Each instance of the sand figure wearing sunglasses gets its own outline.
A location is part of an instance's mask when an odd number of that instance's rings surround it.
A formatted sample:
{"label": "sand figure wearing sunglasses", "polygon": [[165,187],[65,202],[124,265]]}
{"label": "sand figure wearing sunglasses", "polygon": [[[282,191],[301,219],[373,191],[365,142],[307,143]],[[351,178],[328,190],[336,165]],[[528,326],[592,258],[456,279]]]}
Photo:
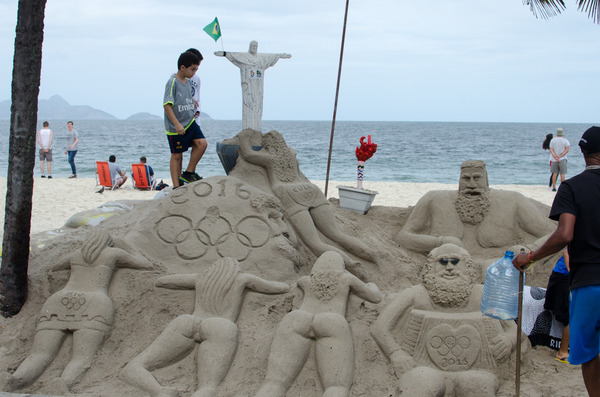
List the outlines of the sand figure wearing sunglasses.
{"label": "sand figure wearing sunglasses", "polygon": [[[306,178],[300,170],[295,150],[288,146],[283,137],[278,131],[271,131],[260,135],[262,146],[261,150],[253,150],[251,140],[256,133],[250,130],[244,130],[238,134],[240,145],[240,155],[246,162],[265,168],[272,192],[281,202],[287,219],[296,233],[313,254],[318,256],[328,251],[336,251],[342,256],[347,270],[365,281],[367,276],[362,264],[349,256],[346,251],[366,260],[376,264],[378,259],[377,252],[355,236],[344,233],[338,225],[332,208],[320,189]],[[332,241],[337,245],[332,244],[323,239],[321,235]]]}
{"label": "sand figure wearing sunglasses", "polygon": [[384,308],[371,328],[371,334],[393,366],[399,379],[399,385],[403,395],[414,397],[424,396],[495,396],[500,379],[509,376],[508,360],[516,345],[516,324],[512,321],[502,321],[483,316],[480,310],[480,305],[483,286],[475,281],[479,279],[479,267],[475,265],[467,251],[453,244],[445,244],[431,251],[424,267],[421,284],[403,290]]}

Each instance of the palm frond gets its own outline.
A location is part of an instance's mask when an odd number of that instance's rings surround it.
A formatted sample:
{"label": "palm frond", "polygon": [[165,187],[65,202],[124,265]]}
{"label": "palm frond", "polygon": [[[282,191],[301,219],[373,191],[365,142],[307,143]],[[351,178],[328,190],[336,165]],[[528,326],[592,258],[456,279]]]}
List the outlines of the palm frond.
{"label": "palm frond", "polygon": [[578,10],[582,11],[587,12],[589,18],[593,19],[594,23],[600,24],[600,0],[578,0]]}
{"label": "palm frond", "polygon": [[[536,18],[540,18],[547,19],[551,17],[561,13],[561,11],[565,10],[566,8],[563,0],[523,0],[523,4],[528,6]],[[579,0],[580,3],[585,2],[596,3],[600,0]]]}

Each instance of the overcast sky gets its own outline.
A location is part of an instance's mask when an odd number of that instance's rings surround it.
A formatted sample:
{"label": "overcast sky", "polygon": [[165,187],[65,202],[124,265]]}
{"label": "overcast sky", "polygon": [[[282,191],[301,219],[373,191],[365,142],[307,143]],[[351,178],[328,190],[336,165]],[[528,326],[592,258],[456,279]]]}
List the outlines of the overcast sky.
{"label": "overcast sky", "polygon": [[[591,122],[598,121],[600,82],[600,27],[576,9],[576,0],[566,0],[568,11],[549,20],[536,19],[520,0],[433,0],[429,1],[350,0],[337,120]],[[205,59],[200,66],[202,110],[217,119],[241,119],[241,94],[239,69],[223,58],[214,56],[214,50],[247,51],[250,40],[258,40],[259,52],[292,53],[292,59],[283,59],[265,72],[264,120],[331,120],[333,111],[345,6],[345,0],[262,0],[253,2],[237,0],[198,1],[128,0],[47,0],[40,99],[59,95],[73,105],[90,105],[123,119],[137,112],[147,112],[162,116],[162,101],[165,82],[176,69],[176,62],[180,53],[190,47],[199,48]],[[10,99],[17,0],[0,0],[0,100]],[[216,44],[202,29],[215,18],[219,18],[223,36]]]}

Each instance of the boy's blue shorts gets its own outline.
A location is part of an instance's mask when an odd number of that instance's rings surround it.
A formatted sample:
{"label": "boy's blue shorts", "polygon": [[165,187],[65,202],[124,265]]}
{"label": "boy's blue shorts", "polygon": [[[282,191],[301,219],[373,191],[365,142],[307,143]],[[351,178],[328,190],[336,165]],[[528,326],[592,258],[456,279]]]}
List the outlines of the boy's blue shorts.
{"label": "boy's blue shorts", "polygon": [[181,135],[167,135],[169,143],[171,153],[182,153],[187,151],[192,145],[192,141],[198,139],[206,139],[202,132],[198,124],[194,120],[186,130],[185,134]]}
{"label": "boy's blue shorts", "polygon": [[570,313],[570,326],[569,330],[570,338],[569,342],[570,353],[568,361],[573,365],[577,365],[585,363],[595,358],[600,352],[600,304],[600,285],[592,285],[578,288],[574,288],[571,292]]}

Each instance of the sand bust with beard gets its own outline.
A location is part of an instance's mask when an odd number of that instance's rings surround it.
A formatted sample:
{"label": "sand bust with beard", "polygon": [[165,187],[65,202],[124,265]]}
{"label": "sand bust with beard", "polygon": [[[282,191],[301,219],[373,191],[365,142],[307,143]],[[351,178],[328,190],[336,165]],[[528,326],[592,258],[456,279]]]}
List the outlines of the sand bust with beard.
{"label": "sand bust with beard", "polygon": [[505,190],[490,190],[485,164],[481,159],[462,162],[458,191],[430,191],[418,201],[401,230],[395,235],[395,241],[402,247],[418,252],[425,253],[445,243],[452,243],[463,247],[472,253],[483,254],[487,257],[495,257],[501,255],[504,250],[516,244],[528,244],[553,232],[556,226],[532,201],[519,193]]}
{"label": "sand bust with beard", "polygon": [[453,244],[445,244],[431,251],[424,266],[421,284],[406,289],[397,294],[390,303],[386,305],[371,328],[371,334],[391,363],[399,379],[399,386],[403,394],[409,396],[495,396],[500,380],[509,377],[508,360],[516,345],[516,324],[511,321],[500,321],[481,315],[480,305],[483,286],[475,282],[479,277],[478,268],[467,251]]}

